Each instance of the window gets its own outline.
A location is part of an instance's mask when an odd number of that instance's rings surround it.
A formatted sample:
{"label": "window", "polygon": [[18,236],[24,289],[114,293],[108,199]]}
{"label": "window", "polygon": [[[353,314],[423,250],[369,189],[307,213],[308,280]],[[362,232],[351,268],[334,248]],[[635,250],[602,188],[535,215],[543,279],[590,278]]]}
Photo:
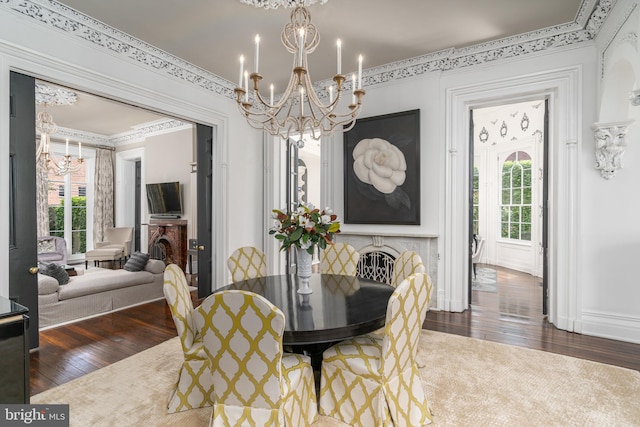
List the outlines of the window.
{"label": "window", "polygon": [[530,155],[522,151],[518,151],[510,154],[502,165],[501,194],[501,238],[523,241],[531,241],[532,180],[532,168]]}
{"label": "window", "polygon": [[479,234],[479,172],[478,167],[474,165],[473,172],[473,217],[472,219],[473,235]]}
{"label": "window", "polygon": [[86,182],[85,165],[79,171],[63,176],[59,176],[49,171],[49,180],[48,203],[50,235],[65,238],[71,249],[71,254],[82,254],[86,252],[86,221],[87,211]]}

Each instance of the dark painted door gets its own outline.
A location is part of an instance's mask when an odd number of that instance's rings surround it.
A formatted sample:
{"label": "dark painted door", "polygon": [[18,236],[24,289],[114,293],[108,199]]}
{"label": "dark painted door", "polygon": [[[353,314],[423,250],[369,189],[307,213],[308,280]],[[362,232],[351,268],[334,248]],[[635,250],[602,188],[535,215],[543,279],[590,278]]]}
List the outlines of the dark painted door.
{"label": "dark painted door", "polygon": [[35,154],[36,150],[35,117],[35,82],[34,78],[11,71],[10,80],[10,147],[9,180],[10,184],[9,219],[9,297],[29,309],[29,327],[30,347],[35,348],[39,346],[38,323],[37,277],[36,194]]}
{"label": "dark painted door", "polygon": [[549,186],[548,178],[549,174],[549,100],[545,99],[544,131],[543,177],[543,200],[542,211],[543,215],[542,236],[542,247],[541,247],[543,258],[543,291],[542,296],[543,312],[544,316],[548,314],[548,296],[549,292],[548,285],[548,226]]}
{"label": "dark painted door", "polygon": [[212,290],[212,267],[213,261],[212,242],[213,238],[212,233],[212,165],[213,153],[212,128],[208,126],[196,124],[197,158],[197,218],[198,260],[198,297],[201,298],[208,296]]}
{"label": "dark painted door", "polygon": [[469,211],[468,234],[469,238],[468,245],[468,251],[469,255],[468,260],[468,275],[467,279],[468,287],[468,304],[472,305],[472,283],[474,270],[472,257],[475,246],[474,243],[474,238],[475,232],[473,227],[475,210],[474,209],[474,198],[476,194],[474,183],[475,174],[474,143],[474,131],[473,110],[470,110],[469,129],[469,207],[468,205]]}

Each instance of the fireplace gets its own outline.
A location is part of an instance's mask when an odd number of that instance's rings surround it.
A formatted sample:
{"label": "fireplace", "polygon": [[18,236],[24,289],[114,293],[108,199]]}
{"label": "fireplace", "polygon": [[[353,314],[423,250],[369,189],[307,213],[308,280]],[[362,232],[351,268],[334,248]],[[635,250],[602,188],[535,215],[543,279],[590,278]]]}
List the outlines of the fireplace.
{"label": "fireplace", "polygon": [[357,276],[390,284],[393,267],[393,262],[402,251],[411,250],[419,254],[432,281],[435,288],[431,305],[435,308],[438,298],[443,298],[438,289],[438,266],[439,262],[438,247],[438,236],[434,234],[412,234],[372,233],[342,232],[337,236],[337,240],[352,245],[360,254]]}
{"label": "fireplace", "polygon": [[187,220],[172,219],[168,220],[156,219],[152,219],[149,223],[149,236],[148,247],[150,258],[162,260],[167,264],[177,264],[183,271],[186,269],[187,255]]}

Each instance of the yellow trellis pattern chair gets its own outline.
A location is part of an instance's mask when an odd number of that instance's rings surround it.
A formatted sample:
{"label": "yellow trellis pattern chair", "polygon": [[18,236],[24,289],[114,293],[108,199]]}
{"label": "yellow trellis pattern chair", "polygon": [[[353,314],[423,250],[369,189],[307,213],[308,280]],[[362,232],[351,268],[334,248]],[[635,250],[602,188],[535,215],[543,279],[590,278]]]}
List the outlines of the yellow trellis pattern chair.
{"label": "yellow trellis pattern chair", "polygon": [[425,272],[425,267],[420,256],[415,251],[404,251],[395,259],[394,264],[391,281],[391,286],[397,287],[401,282],[411,275]]}
{"label": "yellow trellis pattern chair", "polygon": [[320,395],[320,413],[338,419],[347,424],[357,426],[421,426],[432,422],[432,416],[421,383],[416,361],[420,328],[426,314],[420,307],[428,304],[427,286],[423,285],[427,278],[426,274],[418,274],[403,281],[396,289],[389,300],[383,336],[372,333],[343,341],[326,350],[323,355]]}
{"label": "yellow trellis pattern chair", "polygon": [[253,278],[266,276],[267,274],[266,258],[264,253],[255,247],[247,246],[236,249],[227,260],[227,266],[231,274],[232,281],[235,282]]}
{"label": "yellow trellis pattern chair", "polygon": [[350,245],[345,243],[333,243],[335,244],[329,245],[322,251],[321,258],[321,272],[327,274],[336,274],[354,276],[356,275],[357,266],[360,255],[357,250]]}
{"label": "yellow trellis pattern chair", "polygon": [[213,412],[210,426],[303,426],[312,424],[317,419],[317,406],[312,367],[308,356],[297,354],[283,353],[282,338],[285,326],[285,315],[265,298],[254,293],[240,290],[228,290],[215,293],[205,299],[198,309],[202,315],[200,324],[205,349],[213,367]]}
{"label": "yellow trellis pattern chair", "polygon": [[178,379],[174,389],[170,394],[168,405],[168,412],[172,413],[202,407],[212,406],[211,391],[213,380],[211,373],[209,359],[205,352],[201,337],[198,332],[195,320],[199,313],[194,309],[184,272],[176,264],[171,264],[166,267],[164,274],[164,294],[171,311],[184,354],[184,362],[179,372]]}

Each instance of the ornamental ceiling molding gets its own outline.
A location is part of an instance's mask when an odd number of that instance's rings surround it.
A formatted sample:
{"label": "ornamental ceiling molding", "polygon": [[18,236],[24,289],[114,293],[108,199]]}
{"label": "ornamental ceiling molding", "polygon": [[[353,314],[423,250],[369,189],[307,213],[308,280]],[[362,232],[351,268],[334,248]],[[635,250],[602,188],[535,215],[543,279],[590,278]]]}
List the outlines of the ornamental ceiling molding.
{"label": "ornamental ceiling molding", "polygon": [[163,119],[141,125],[134,130],[110,136],[102,135],[69,128],[59,127],[58,130],[52,137],[57,138],[68,138],[72,140],[99,146],[116,147],[143,141],[147,138],[164,134],[192,128],[192,124],[174,119]]}
{"label": "ornamental ceiling molding", "polygon": [[48,85],[48,84],[36,82],[35,89],[35,100],[38,105],[48,105],[46,106],[55,105],[73,105],[77,100],[76,93],[61,87]]}
{"label": "ornamental ceiling molding", "polygon": [[147,138],[164,134],[193,128],[193,124],[174,119],[162,119],[164,120],[155,121],[141,126],[133,131],[115,135],[110,138],[110,142],[115,146],[122,146],[144,140]]}
{"label": "ornamental ceiling molding", "polygon": [[[593,40],[602,27],[616,0],[601,0],[594,6],[597,0],[583,0],[574,22],[538,30],[461,49],[449,49],[369,69],[363,73],[364,86],[371,86],[412,77],[435,71],[448,71],[520,56]],[[118,55],[197,86],[226,98],[235,99],[235,84],[203,69],[68,7],[54,0],[0,0],[0,5],[51,27],[58,31],[64,31]],[[325,89],[328,80],[314,84],[319,95],[328,96]]]}

